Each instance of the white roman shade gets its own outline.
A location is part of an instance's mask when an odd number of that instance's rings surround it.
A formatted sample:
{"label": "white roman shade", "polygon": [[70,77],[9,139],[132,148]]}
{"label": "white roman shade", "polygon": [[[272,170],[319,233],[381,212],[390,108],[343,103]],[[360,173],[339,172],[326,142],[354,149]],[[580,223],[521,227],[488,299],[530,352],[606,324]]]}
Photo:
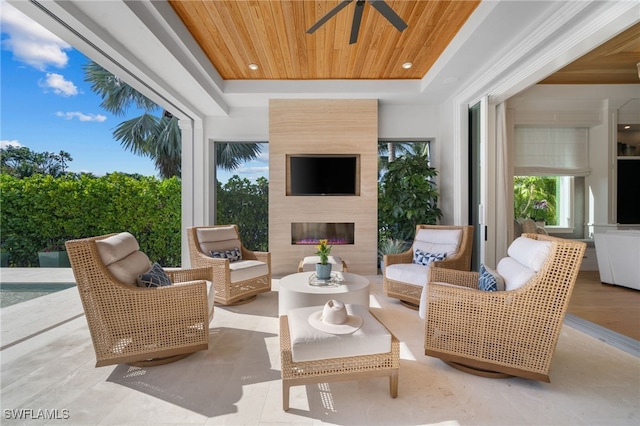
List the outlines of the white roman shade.
{"label": "white roman shade", "polygon": [[515,176],[586,176],[590,173],[588,151],[588,128],[551,128],[529,127],[515,127],[515,143],[514,172]]}

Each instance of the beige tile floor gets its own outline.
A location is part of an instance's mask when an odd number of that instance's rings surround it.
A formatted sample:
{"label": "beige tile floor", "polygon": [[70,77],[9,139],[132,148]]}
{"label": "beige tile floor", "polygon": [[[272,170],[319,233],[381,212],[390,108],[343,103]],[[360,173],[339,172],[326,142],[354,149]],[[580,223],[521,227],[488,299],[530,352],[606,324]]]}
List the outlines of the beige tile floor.
{"label": "beige tile floor", "polygon": [[[423,324],[416,313],[383,296],[381,276],[371,276],[371,309],[401,340],[401,361],[398,399],[390,399],[387,380],[383,378],[291,388],[291,411],[282,412],[278,344],[277,294],[278,279],[274,280],[273,291],[259,296],[255,302],[235,307],[216,307],[211,327],[209,349],[168,365],[141,369],[123,365],[94,368],[95,359],[77,290],[73,288],[0,310],[1,347],[0,404],[3,424],[134,425],[228,424],[233,425],[305,425],[326,424],[349,425],[636,425],[640,424],[640,359],[565,324],[553,361],[550,384],[520,379],[487,379],[469,375],[452,369],[437,359],[424,356],[422,350]],[[15,278],[18,271],[1,270],[1,282],[42,280],[64,282],[71,277],[68,270],[42,270],[34,268]],[[14,419],[18,416],[57,416],[59,419]]]}

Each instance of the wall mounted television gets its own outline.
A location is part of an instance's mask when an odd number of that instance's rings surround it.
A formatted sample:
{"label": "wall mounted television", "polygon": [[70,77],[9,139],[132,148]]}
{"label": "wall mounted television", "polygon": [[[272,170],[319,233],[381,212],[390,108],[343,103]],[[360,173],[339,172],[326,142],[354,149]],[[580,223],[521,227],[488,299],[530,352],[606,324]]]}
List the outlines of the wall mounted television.
{"label": "wall mounted television", "polygon": [[287,177],[286,181],[287,187],[286,195],[291,196],[350,196],[359,195],[360,189],[360,156],[356,154],[341,154],[331,155],[308,154],[304,155],[287,155]]}

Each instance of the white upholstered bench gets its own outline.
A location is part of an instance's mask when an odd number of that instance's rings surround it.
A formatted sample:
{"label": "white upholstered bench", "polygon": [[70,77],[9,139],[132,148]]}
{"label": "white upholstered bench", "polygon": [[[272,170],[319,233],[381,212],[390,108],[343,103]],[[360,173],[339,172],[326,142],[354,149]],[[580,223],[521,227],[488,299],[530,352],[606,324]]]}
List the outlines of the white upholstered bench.
{"label": "white upholstered bench", "polygon": [[280,317],[280,333],[281,371],[283,391],[283,410],[289,410],[289,391],[291,386],[359,379],[374,377],[389,377],[390,393],[393,398],[397,397],[399,361],[399,340],[362,305],[346,305],[349,312],[359,315],[363,321],[359,329],[351,334],[337,335],[321,332],[310,325],[308,319],[310,315],[322,309],[323,306],[297,308]]}

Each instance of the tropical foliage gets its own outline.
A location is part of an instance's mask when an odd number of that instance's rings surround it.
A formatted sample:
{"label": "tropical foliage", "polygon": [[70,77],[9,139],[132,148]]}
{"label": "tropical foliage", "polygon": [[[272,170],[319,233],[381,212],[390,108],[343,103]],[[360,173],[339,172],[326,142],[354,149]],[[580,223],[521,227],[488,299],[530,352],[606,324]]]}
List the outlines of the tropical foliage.
{"label": "tropical foliage", "polygon": [[255,183],[245,178],[240,178],[235,174],[223,185],[218,181],[217,186],[217,215],[216,222],[222,224],[238,224],[240,236],[244,246],[250,250],[259,251],[268,251],[268,180],[263,177],[258,178]]}
{"label": "tropical foliage", "polygon": [[437,204],[439,194],[436,187],[435,180],[437,173],[436,169],[430,166],[426,155],[405,155],[390,163],[379,184],[378,220],[379,224],[379,239],[392,238],[408,241],[413,240],[417,224],[435,224],[442,214]]}
{"label": "tropical foliage", "polygon": [[6,174],[19,178],[28,177],[37,174],[44,174],[56,177],[63,175],[66,170],[68,162],[73,160],[68,152],[60,151],[58,154],[49,152],[37,153],[32,151],[26,147],[15,147],[10,145],[0,150],[0,172]]}
{"label": "tropical foliage", "polygon": [[430,142],[391,141],[386,142],[378,142],[378,172],[379,178],[385,173],[388,168],[388,165],[400,157],[405,156],[423,156],[430,157]]}
{"label": "tropical foliage", "polygon": [[[37,252],[47,249],[62,248],[65,240],[125,231],[131,232],[139,241],[141,249],[153,261],[165,266],[179,267],[181,263],[181,184],[178,178],[160,180],[154,177],[133,176],[120,173],[114,173],[103,177],[71,174],[57,178],[51,176],[39,175],[21,179],[5,174],[0,175],[0,191],[2,195],[2,214],[0,218],[0,234],[2,249],[10,253],[10,266],[38,266]],[[268,181],[262,177],[255,183],[233,176],[228,183],[218,188],[218,205],[219,223],[238,223],[242,240],[250,250],[268,251]]]}
{"label": "tropical foliage", "polygon": [[[123,147],[137,155],[145,156],[152,159],[161,178],[169,178],[173,176],[181,177],[181,133],[177,118],[134,89],[121,79],[107,71],[95,62],[89,61],[84,69],[86,81],[91,83],[91,89],[103,99],[101,107],[117,116],[124,116],[131,108],[135,108],[143,112],[140,116],[125,120],[116,127],[113,133],[114,138],[120,142]],[[261,151],[259,144],[251,143],[216,143],[216,161],[218,166],[230,171],[235,169],[243,162],[257,158]],[[152,113],[162,111],[161,115],[157,116]]]}
{"label": "tropical foliage", "polygon": [[555,225],[557,221],[556,217],[557,181],[556,177],[522,176],[516,176],[514,179],[514,214],[515,218],[530,218],[535,220],[544,221],[550,225]]}
{"label": "tropical foliage", "polygon": [[181,259],[180,231],[181,227],[181,185],[177,178],[159,180],[153,177],[133,177],[119,172],[102,177],[71,174],[56,178],[44,175],[35,175],[21,180],[6,174],[0,175],[0,190],[2,194],[2,213],[0,220],[2,249],[9,252],[12,266],[38,266],[37,252],[63,245],[65,240],[125,231],[131,232],[138,240],[142,249],[152,261],[156,261],[165,266],[179,266]]}

